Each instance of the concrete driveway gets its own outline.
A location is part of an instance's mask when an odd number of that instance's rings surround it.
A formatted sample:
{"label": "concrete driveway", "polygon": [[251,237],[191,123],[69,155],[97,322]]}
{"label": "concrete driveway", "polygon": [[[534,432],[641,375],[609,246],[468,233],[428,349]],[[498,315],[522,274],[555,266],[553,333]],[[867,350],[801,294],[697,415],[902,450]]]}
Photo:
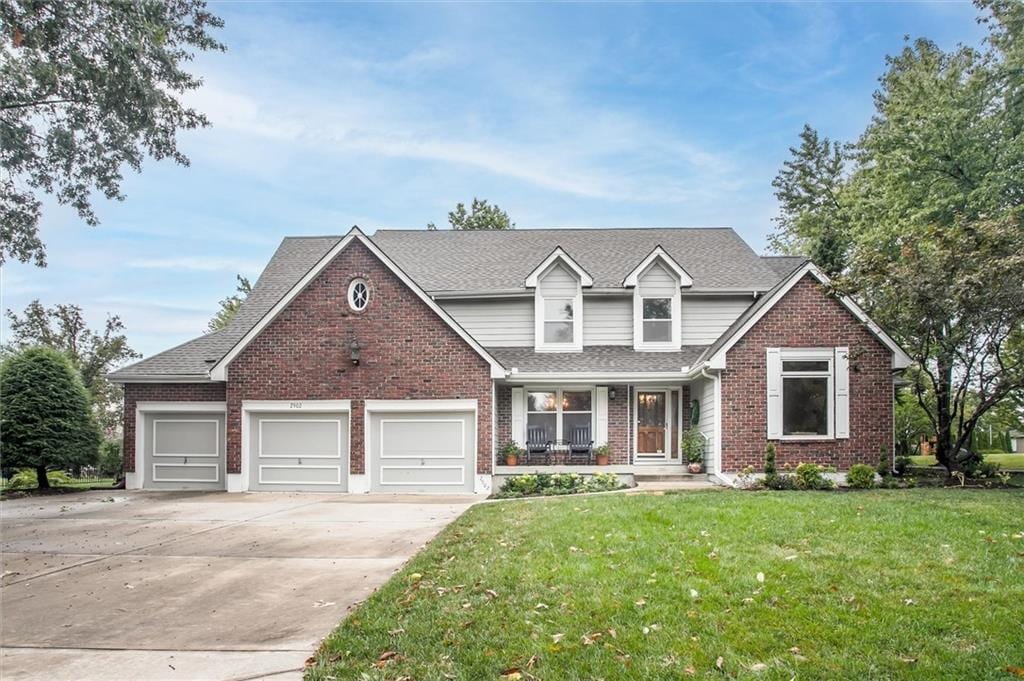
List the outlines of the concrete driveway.
{"label": "concrete driveway", "polygon": [[475,501],[472,497],[395,497],[276,493],[248,494],[118,491],[20,499],[1,502],[3,585],[0,589],[0,679],[141,679],[299,679],[304,662],[353,604],[366,598],[412,555]]}

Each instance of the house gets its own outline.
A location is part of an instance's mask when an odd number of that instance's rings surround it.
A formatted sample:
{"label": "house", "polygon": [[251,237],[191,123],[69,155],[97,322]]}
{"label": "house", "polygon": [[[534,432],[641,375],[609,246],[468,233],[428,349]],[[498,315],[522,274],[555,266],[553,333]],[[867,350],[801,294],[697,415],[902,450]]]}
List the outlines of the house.
{"label": "house", "polygon": [[[909,356],[850,299],[829,294],[827,277],[813,264],[799,259],[759,257],[730,229],[573,229],[490,232],[380,230],[370,238],[356,227],[342,237],[286,237],[229,326],[112,373],[111,379],[124,384],[124,450],[128,488],[390,492],[490,492],[493,477],[529,469],[593,471],[589,446],[607,443],[612,451],[609,470],[627,474],[646,470],[683,471],[679,437],[691,427],[702,435],[708,473],[725,483],[746,466],[761,466],[766,440],[777,442],[779,462],[817,461],[843,469],[893,451],[893,375],[910,364]],[[529,446],[543,461],[510,469],[496,454],[508,440]]]}
{"label": "house", "polygon": [[1010,443],[1010,451],[1013,453],[1024,453],[1024,432],[1012,429],[1008,432]]}

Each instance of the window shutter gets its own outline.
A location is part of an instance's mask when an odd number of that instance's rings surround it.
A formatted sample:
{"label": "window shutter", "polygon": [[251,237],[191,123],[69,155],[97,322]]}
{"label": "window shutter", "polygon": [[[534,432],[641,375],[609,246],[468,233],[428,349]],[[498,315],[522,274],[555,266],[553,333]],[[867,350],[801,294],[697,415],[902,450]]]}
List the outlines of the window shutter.
{"label": "window shutter", "polygon": [[608,388],[603,386],[596,387],[595,422],[595,432],[593,438],[595,445],[600,445],[608,443]]}
{"label": "window shutter", "polygon": [[511,408],[511,437],[520,447],[525,446],[525,389],[520,387],[511,389],[511,399],[512,403]]}
{"label": "window shutter", "polygon": [[766,366],[767,370],[767,439],[779,439],[782,435],[782,380],[781,375],[782,369],[780,348],[767,348]]}
{"label": "window shutter", "polygon": [[835,397],[835,438],[840,439],[846,439],[850,437],[849,428],[849,347],[835,347],[834,373]]}

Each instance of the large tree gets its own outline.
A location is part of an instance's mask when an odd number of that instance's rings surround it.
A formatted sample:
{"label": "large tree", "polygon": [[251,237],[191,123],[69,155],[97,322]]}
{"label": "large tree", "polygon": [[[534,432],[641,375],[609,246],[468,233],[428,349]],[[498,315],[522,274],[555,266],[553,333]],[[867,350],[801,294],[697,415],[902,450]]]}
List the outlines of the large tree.
{"label": "large tree", "polygon": [[237,277],[236,293],[229,296],[219,302],[220,308],[213,318],[209,321],[207,329],[208,332],[218,331],[226,327],[230,321],[234,318],[244,301],[252,291],[252,285],[249,279],[239,274]]}
{"label": "large tree", "polygon": [[45,248],[38,231],[43,194],[51,194],[59,203],[72,206],[89,226],[99,224],[91,203],[95,193],[117,201],[124,198],[120,188],[124,166],[140,172],[144,155],[188,165],[188,158],[177,149],[177,131],[209,125],[206,116],[182,104],[181,95],[200,86],[202,81],[182,68],[198,51],[225,49],[207,30],[224,24],[206,9],[205,0],[0,0],[0,163],[5,171],[0,176],[0,264],[10,257],[45,267]]}
{"label": "large tree", "polygon": [[[469,212],[463,203],[458,203],[455,209],[448,214],[448,221],[451,229],[468,231],[485,230],[507,230],[515,228],[515,224],[506,212],[496,205],[489,204],[487,200],[478,199],[474,197]],[[427,229],[432,231],[438,229],[434,223],[428,223]]]}
{"label": "large tree", "polygon": [[36,470],[39,488],[49,488],[47,471],[93,464],[97,460],[100,435],[89,407],[89,397],[77,373],[65,355],[53,349],[40,347],[26,349],[7,358],[0,366],[0,442],[5,467],[28,467]]}
{"label": "large tree", "polygon": [[11,338],[3,350],[5,354],[11,354],[31,347],[42,346],[55,349],[67,356],[80,375],[81,380],[90,396],[96,418],[106,433],[112,432],[120,425],[122,389],[105,378],[106,374],[125,362],[142,356],[130,347],[124,332],[125,328],[118,316],[108,316],[102,330],[97,332],[89,328],[79,306],[59,303],[48,309],[36,300],[31,302],[21,316],[7,309]]}
{"label": "large tree", "polygon": [[[1024,292],[1020,273],[1024,271],[1024,4],[1008,0],[979,1],[990,30],[984,49],[961,46],[947,53],[929,40],[916,40],[888,60],[888,68],[875,95],[875,117],[853,148],[854,167],[837,188],[850,245],[838,287],[858,298],[877,321],[894,334],[920,366],[912,386],[937,435],[937,459],[951,469],[984,413],[1024,390]],[[835,176],[830,167],[811,166],[818,177],[806,185],[828,184]],[[789,243],[799,243],[800,232],[785,232]]]}

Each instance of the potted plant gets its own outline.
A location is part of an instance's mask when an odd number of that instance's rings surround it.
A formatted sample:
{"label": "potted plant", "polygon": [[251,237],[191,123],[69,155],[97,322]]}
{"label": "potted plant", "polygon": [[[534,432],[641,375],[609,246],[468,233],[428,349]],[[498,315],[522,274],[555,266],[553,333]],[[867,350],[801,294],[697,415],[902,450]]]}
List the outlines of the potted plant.
{"label": "potted plant", "polygon": [[522,450],[514,441],[508,441],[502,446],[500,451],[504,458],[507,466],[514,466],[518,465],[518,458],[522,452]]}
{"label": "potted plant", "polygon": [[605,443],[595,448],[594,451],[597,465],[602,466],[608,465],[612,450],[609,444]]}
{"label": "potted plant", "polygon": [[705,449],[705,440],[703,435],[697,430],[691,429],[684,433],[680,443],[680,450],[682,455],[688,463],[688,469],[690,473],[695,474],[702,472]]}

